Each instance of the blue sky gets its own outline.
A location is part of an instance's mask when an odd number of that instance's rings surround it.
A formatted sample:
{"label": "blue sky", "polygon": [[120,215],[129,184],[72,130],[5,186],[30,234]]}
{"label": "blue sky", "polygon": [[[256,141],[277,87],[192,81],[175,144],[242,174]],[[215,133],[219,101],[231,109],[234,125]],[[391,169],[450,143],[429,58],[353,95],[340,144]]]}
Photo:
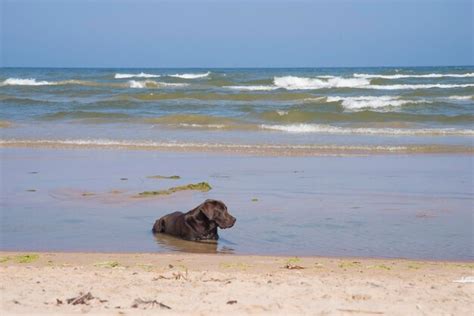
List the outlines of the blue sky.
{"label": "blue sky", "polygon": [[217,1],[89,0],[1,0],[0,66],[81,67],[297,67],[467,65],[473,65],[473,6],[471,0],[346,0],[284,1],[256,0],[252,1],[226,0]]}

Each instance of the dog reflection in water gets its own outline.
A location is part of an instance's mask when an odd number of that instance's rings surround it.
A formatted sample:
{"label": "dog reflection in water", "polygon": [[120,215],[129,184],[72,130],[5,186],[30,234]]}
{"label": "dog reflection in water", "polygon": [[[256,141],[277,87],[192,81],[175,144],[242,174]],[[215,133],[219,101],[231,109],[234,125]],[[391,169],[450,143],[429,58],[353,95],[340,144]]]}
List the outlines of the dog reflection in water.
{"label": "dog reflection in water", "polygon": [[191,253],[223,253],[230,254],[234,253],[234,249],[230,248],[226,246],[220,246],[216,240],[195,242],[181,239],[167,234],[158,234],[160,233],[154,235],[156,241],[158,245],[168,251],[184,252]]}
{"label": "dog reflection in water", "polygon": [[228,213],[226,205],[223,202],[215,200],[208,200],[186,213],[176,212],[166,215],[157,220],[154,225],[152,231],[156,234],[168,234],[189,241],[216,242],[219,238],[217,228],[223,229],[230,228],[235,224],[236,220],[233,216]]}

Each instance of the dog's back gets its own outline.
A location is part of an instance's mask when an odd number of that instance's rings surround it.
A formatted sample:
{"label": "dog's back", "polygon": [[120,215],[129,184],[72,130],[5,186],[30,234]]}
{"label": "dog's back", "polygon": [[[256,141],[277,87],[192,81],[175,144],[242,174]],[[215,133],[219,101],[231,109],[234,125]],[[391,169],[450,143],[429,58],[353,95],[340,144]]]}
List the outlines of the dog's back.
{"label": "dog's back", "polygon": [[165,233],[175,231],[175,225],[180,222],[178,219],[179,217],[185,215],[181,212],[173,212],[175,213],[168,214],[164,216],[157,220],[156,221],[152,229],[153,233]]}

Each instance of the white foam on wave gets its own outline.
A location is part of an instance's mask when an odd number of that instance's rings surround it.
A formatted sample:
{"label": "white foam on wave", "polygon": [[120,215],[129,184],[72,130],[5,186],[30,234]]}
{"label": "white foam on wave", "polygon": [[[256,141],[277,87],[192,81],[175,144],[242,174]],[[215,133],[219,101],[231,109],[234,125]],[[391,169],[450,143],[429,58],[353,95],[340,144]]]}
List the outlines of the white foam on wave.
{"label": "white foam on wave", "polygon": [[342,106],[347,109],[352,110],[368,108],[400,107],[407,104],[430,103],[430,101],[422,100],[403,100],[398,97],[394,96],[365,96],[349,97],[329,96],[327,98],[327,102],[341,102]]}
{"label": "white foam on wave", "polygon": [[141,72],[142,73],[136,74],[118,73],[115,74],[115,79],[119,79],[136,78],[157,78],[161,76],[159,75],[153,74],[149,74]]}
{"label": "white foam on wave", "polygon": [[457,129],[453,128],[431,129],[408,129],[386,128],[350,128],[319,124],[300,124],[278,125],[271,125],[263,124],[259,127],[266,130],[272,130],[293,133],[311,133],[334,134],[340,134],[344,135],[353,134],[380,135],[402,135],[425,136],[450,135],[470,136],[474,136],[474,130],[470,129]]}
{"label": "white foam on wave", "polygon": [[150,88],[171,87],[184,87],[189,85],[185,83],[175,83],[157,82],[152,80],[138,81],[134,80],[130,80],[129,83],[129,87],[132,88],[137,88],[141,89],[146,88]]}
{"label": "white foam on wave", "polygon": [[199,73],[195,74],[189,73],[190,74],[184,73],[186,74],[179,74],[169,75],[167,76],[174,77],[184,79],[193,79],[204,78],[210,75],[211,73],[212,72],[207,72],[205,73]]}
{"label": "white foam on wave", "polygon": [[260,91],[269,91],[278,89],[279,87],[267,85],[260,85],[258,86],[226,86],[226,88],[237,90]]}
{"label": "white foam on wave", "polygon": [[354,78],[350,78],[334,77],[323,80],[315,78],[311,78],[291,76],[285,76],[283,77],[274,77],[274,85],[280,88],[283,88],[288,90],[311,89],[338,88],[356,88],[365,87],[371,84],[368,79]]}
{"label": "white foam on wave", "polygon": [[352,75],[356,78],[375,79],[375,78],[388,79],[392,79],[415,78],[441,78],[445,77],[458,78],[465,78],[474,77],[474,73],[458,74],[441,74],[437,73],[425,74],[396,74],[392,75],[374,74],[363,74],[355,73]]}
{"label": "white foam on wave", "polygon": [[54,82],[42,81],[36,81],[36,79],[32,78],[25,79],[17,78],[9,78],[5,80],[0,84],[2,86],[12,85],[31,86],[51,85],[53,85],[58,84]]}
{"label": "white foam on wave", "polygon": [[383,90],[407,90],[426,89],[441,88],[439,89],[461,88],[463,88],[474,87],[474,84],[400,84],[396,85],[371,85],[366,88],[372,89]]}
{"label": "white foam on wave", "polygon": [[179,126],[188,128],[192,128],[217,129],[222,129],[226,128],[226,125],[222,124],[205,124],[187,123],[180,123]]}
{"label": "white foam on wave", "polygon": [[447,97],[450,99],[457,100],[473,100],[474,98],[474,96],[460,96],[455,95]]}

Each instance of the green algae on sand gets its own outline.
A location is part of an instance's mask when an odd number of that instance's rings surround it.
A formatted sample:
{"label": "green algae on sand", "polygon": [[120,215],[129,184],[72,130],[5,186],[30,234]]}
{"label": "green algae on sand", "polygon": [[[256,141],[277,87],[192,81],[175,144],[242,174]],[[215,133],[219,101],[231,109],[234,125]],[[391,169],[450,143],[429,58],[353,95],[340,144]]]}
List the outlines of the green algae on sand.
{"label": "green algae on sand", "polygon": [[21,255],[14,257],[14,260],[18,263],[30,263],[35,261],[39,259],[39,255],[37,254],[24,254],[26,255]]}
{"label": "green algae on sand", "polygon": [[193,190],[204,192],[208,192],[213,188],[206,182],[202,182],[195,184],[191,184],[180,186],[170,188],[165,190],[153,191],[145,191],[138,194],[139,197],[153,196],[160,195],[169,195],[180,191]]}

